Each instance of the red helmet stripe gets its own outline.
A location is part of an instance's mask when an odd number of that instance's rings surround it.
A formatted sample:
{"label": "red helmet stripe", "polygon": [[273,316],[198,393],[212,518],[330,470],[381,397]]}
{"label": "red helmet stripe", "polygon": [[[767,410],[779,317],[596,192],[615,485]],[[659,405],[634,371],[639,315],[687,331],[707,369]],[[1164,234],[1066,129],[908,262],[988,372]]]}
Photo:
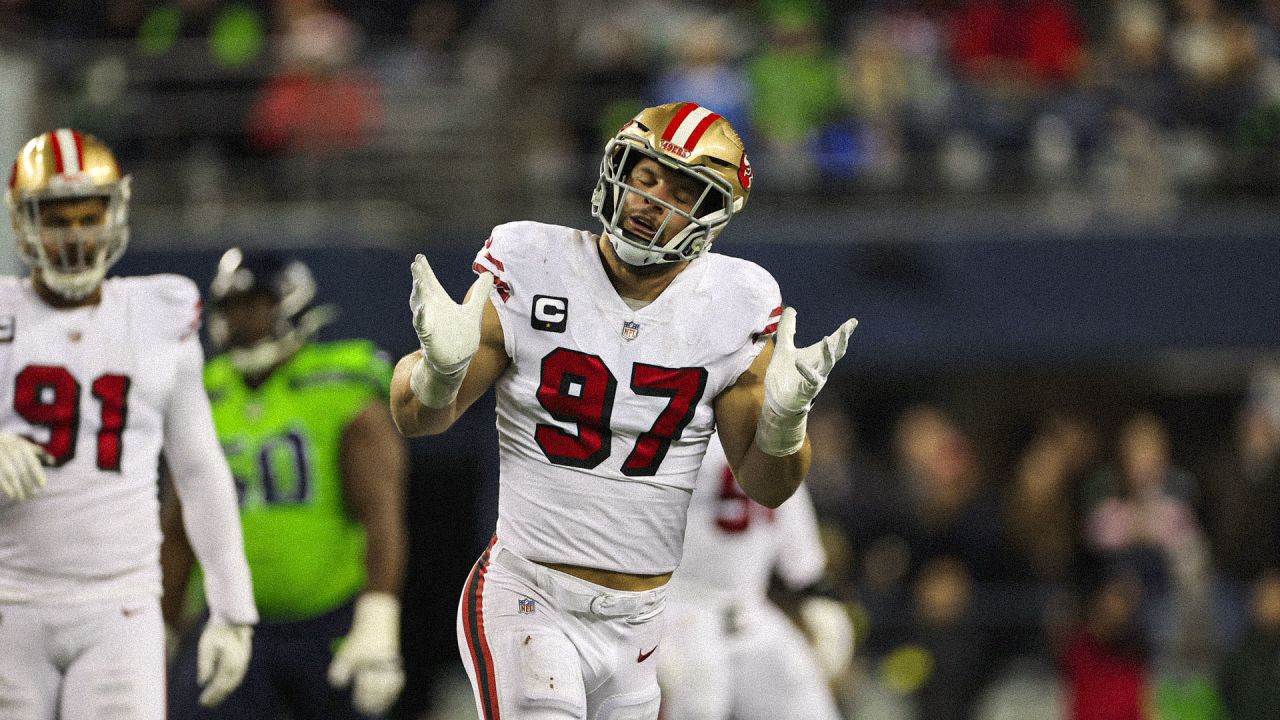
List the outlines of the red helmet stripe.
{"label": "red helmet stripe", "polygon": [[697,104],[690,102],[682,105],[663,132],[662,139],[666,141],[671,141],[676,134],[682,124],[691,112],[699,108]]}
{"label": "red helmet stripe", "polygon": [[51,137],[51,143],[55,164],[55,173],[61,174],[65,173],[63,155],[61,145],[56,131]]}
{"label": "red helmet stripe", "polygon": [[60,129],[53,132],[53,147],[55,162],[55,169],[58,174],[76,175],[83,170],[83,146],[79,133],[68,129]]}
{"label": "red helmet stripe", "polygon": [[81,133],[72,130],[70,133],[74,143],[77,166],[78,171],[83,170],[85,166],[84,159],[84,152],[83,139]]}
{"label": "red helmet stripe", "polygon": [[712,124],[721,117],[718,113],[709,113],[695,126],[689,136],[689,138],[684,144],[685,149],[691,151],[695,148],[697,143],[709,127]]}

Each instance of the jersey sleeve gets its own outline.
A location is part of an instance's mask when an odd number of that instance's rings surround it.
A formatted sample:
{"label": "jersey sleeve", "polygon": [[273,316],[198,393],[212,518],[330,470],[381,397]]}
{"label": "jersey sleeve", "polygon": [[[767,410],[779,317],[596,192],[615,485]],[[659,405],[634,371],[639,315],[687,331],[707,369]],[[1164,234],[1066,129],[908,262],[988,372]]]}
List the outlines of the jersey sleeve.
{"label": "jersey sleeve", "polygon": [[725,325],[735,335],[728,339],[736,349],[734,353],[735,379],[747,370],[776,332],[783,311],[780,288],[770,273],[754,263],[738,260],[731,274],[735,280],[722,301],[735,308],[734,319]]}
{"label": "jersey sleeve", "polygon": [[202,383],[203,353],[195,337],[189,334],[178,346],[173,389],[164,419],[164,454],[182,505],[183,522],[195,554],[204,572],[206,597],[212,615],[228,623],[253,624],[258,619],[244,547],[235,487],[214,427],[209,401]]}
{"label": "jersey sleeve", "polygon": [[519,223],[509,223],[495,227],[476,256],[472,269],[478,275],[488,271],[494,276],[493,298],[504,304],[510,301],[513,292],[512,279],[509,274],[503,258],[510,260],[518,249],[516,236]]}
{"label": "jersey sleeve", "polygon": [[197,336],[202,322],[203,305],[198,288],[190,278],[175,274],[160,274],[131,279],[139,281],[136,286],[142,293],[148,317],[155,323],[160,339],[181,341]]}
{"label": "jersey sleeve", "polygon": [[536,250],[529,245],[539,242],[541,235],[537,231],[537,224],[528,222],[511,222],[494,227],[490,235],[477,255],[472,269],[477,275],[488,271],[494,276],[494,285],[490,298],[504,331],[504,347],[509,357],[516,357],[519,332],[506,331],[514,326],[520,303],[518,296],[523,290],[519,278],[521,267]]}

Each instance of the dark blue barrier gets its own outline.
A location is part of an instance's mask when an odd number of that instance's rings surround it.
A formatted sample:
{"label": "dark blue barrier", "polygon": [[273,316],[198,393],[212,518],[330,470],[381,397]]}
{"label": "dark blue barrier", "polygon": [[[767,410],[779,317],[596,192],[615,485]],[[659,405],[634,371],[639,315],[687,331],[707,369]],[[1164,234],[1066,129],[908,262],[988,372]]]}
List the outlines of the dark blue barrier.
{"label": "dark blue barrier", "polygon": [[[1131,359],[1170,349],[1254,349],[1280,346],[1280,281],[1280,243],[1266,237],[1217,241],[1096,237],[1084,240],[966,240],[961,242],[807,243],[745,243],[737,245],[727,236],[717,249],[754,260],[773,272],[783,289],[784,301],[799,309],[799,342],[811,342],[850,315],[862,321],[850,350],[851,356],[866,364],[904,365],[919,369],[956,369],[1005,363],[1048,363]],[[323,299],[339,303],[344,314],[325,336],[365,336],[396,354],[415,348],[407,305],[411,252],[335,246],[297,251],[316,272]],[[186,274],[207,288],[218,252],[129,252],[119,267],[122,273],[168,271]],[[475,249],[432,249],[429,256],[443,284],[458,297],[472,280],[470,266]]]}

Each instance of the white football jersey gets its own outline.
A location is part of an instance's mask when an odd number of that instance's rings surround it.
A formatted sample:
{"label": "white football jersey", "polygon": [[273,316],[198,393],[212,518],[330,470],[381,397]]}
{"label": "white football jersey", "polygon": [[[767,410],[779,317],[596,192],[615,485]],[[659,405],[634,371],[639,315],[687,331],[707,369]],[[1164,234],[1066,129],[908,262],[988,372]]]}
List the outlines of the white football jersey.
{"label": "white football jersey", "polygon": [[496,282],[491,298],[500,318],[511,363],[496,384],[501,477],[497,534],[503,542],[525,558],[640,574],[670,573],[680,561],[688,501],[709,439],[714,433],[713,400],[751,366],[782,315],[779,289],[773,277],[753,262],[712,253],[693,260],[651,304],[633,311],[610,284],[592,232],[521,221],[497,227],[477,257],[474,270],[492,272]]}
{"label": "white football jersey", "polygon": [[0,494],[0,602],[78,602],[140,594],[160,594],[157,466],[171,413],[180,346],[198,343],[199,294],[191,280],[174,275],[107,279],[99,305],[60,310],[41,302],[27,279],[0,277],[0,431],[21,434],[41,444],[56,462],[45,470],[48,483],[31,499],[17,503]]}
{"label": "white football jersey", "polygon": [[823,574],[826,558],[820,539],[815,511],[803,482],[794,495],[776,509],[770,509],[748,498],[734,478],[718,440],[713,439],[701,468],[689,512],[683,559],[668,586],[672,602],[690,602],[708,605],[747,605],[765,601],[771,575],[776,571],[786,586],[798,590],[817,582]]}

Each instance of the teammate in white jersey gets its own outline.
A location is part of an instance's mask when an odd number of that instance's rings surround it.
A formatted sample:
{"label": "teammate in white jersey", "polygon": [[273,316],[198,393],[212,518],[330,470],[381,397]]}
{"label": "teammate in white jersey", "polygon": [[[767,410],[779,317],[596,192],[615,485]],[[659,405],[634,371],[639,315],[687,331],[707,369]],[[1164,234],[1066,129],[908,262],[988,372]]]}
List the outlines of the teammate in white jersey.
{"label": "teammate in white jersey", "polygon": [[201,377],[203,358],[198,338],[200,295],[191,280],[174,275],[103,279],[127,245],[129,184],[110,149],[90,135],[62,128],[38,135],[23,146],[11,171],[6,199],[21,256],[32,272],[27,278],[0,277],[0,558],[0,720],[161,720],[165,715],[165,640],[160,611],[158,468],[163,456],[183,501],[185,527],[206,574],[206,591],[215,619],[201,638],[200,679],[205,704],[217,704],[240,682],[250,654],[251,626],[257,619],[243,547],[233,482],[216,436]]}
{"label": "teammate in white jersey", "polygon": [[782,308],[777,282],[754,263],[707,251],[716,235],[745,204],[753,173],[738,135],[723,117],[689,102],[644,109],[607,143],[592,204],[603,234],[526,222],[497,226],[475,261],[478,278],[461,306],[452,302],[421,255],[414,260],[410,306],[422,348],[399,361],[392,384],[392,412],[405,435],[443,433],[490,385],[496,385],[501,478],[496,536],[464,587],[458,618],[459,645],[482,718],[652,720],[660,707],[655,662],[647,662],[659,644],[665,585],[680,560],[690,494],[710,436],[717,431],[745,492],[766,506],[777,506],[794,492],[810,462],[804,425],[811,403],[845,349],[854,320],[812,347],[794,348],[795,311]]}
{"label": "teammate in white jersey", "polygon": [[772,720],[791,717],[809,720],[839,720],[841,716],[825,681],[847,669],[853,650],[852,626],[843,607],[836,600],[812,594],[799,602],[799,614],[816,645],[812,648],[796,625],[766,596],[775,572],[788,590],[803,594],[822,583],[826,561],[814,510],[804,485],[777,509],[766,508],[747,497],[737,483],[720,445],[713,437],[700,470],[690,506],[682,561],[668,586],[669,598],[663,621],[668,627],[658,659],[664,720]]}

